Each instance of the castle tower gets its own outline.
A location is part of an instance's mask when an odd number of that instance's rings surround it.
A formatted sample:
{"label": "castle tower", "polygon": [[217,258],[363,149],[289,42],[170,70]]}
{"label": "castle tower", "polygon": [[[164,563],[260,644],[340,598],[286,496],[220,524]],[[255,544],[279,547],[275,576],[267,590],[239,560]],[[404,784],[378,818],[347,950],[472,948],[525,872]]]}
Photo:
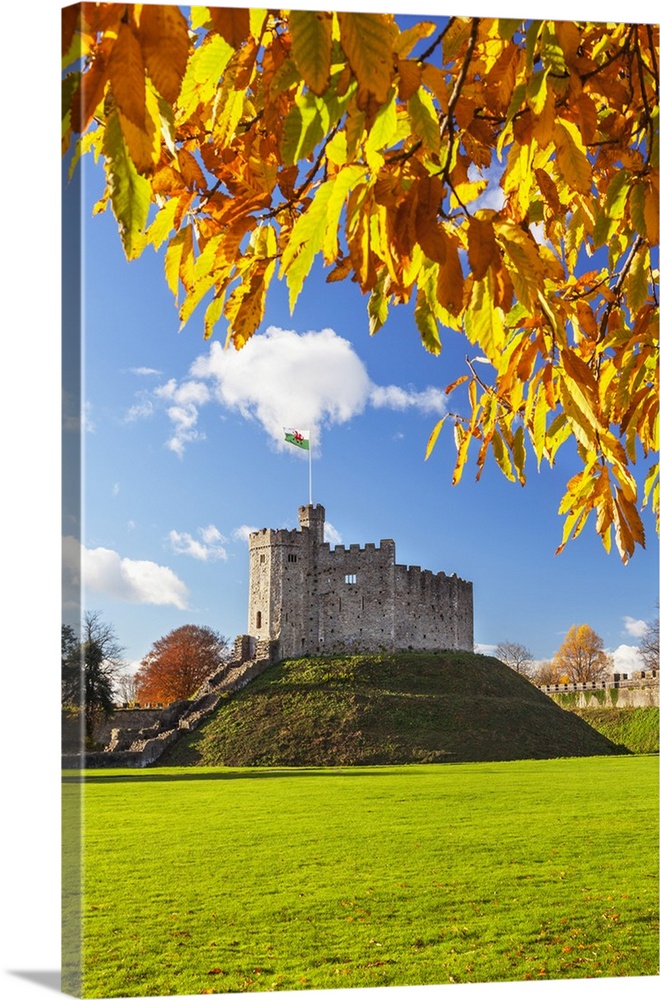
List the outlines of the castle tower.
{"label": "castle tower", "polygon": [[324,540],[324,533],[325,511],[324,507],[319,504],[315,506],[311,504],[299,507],[298,514],[299,522],[301,530],[309,529],[310,534],[310,538],[313,544],[322,544]]}
{"label": "castle tower", "polygon": [[323,505],[306,505],[300,507],[298,513],[300,530],[284,530],[264,529],[249,535],[250,565],[248,632],[258,639],[280,640],[280,656],[297,655],[317,647],[318,616],[314,579],[319,546],[323,543],[325,512]]}

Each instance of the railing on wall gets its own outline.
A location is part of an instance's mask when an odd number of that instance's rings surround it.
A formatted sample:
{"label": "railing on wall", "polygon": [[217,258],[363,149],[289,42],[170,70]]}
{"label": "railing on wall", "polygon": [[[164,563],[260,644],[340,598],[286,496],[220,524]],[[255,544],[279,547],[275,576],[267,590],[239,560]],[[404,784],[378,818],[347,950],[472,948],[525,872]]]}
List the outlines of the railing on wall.
{"label": "railing on wall", "polygon": [[541,690],[548,694],[555,693],[614,689],[631,688],[644,688],[658,685],[658,671],[654,670],[641,671],[638,677],[629,678],[627,674],[614,674],[611,680],[594,681],[581,683],[549,684],[537,685]]}

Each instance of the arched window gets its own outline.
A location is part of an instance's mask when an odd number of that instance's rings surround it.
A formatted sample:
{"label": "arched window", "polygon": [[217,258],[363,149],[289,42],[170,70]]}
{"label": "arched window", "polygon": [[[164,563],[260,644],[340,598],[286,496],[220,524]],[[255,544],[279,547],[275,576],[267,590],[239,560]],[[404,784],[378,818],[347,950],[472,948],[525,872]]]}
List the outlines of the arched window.
{"label": "arched window", "polygon": [[258,611],[256,615],[256,628],[259,629],[262,627],[262,612]]}

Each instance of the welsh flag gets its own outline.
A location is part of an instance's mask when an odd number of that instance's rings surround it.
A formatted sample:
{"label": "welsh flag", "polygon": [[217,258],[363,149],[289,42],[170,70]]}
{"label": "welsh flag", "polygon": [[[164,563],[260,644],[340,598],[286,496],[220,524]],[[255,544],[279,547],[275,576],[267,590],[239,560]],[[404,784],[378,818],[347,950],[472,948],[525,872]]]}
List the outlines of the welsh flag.
{"label": "welsh flag", "polygon": [[308,430],[298,430],[291,428],[284,428],[285,440],[289,443],[301,448],[308,451],[310,447],[310,438]]}

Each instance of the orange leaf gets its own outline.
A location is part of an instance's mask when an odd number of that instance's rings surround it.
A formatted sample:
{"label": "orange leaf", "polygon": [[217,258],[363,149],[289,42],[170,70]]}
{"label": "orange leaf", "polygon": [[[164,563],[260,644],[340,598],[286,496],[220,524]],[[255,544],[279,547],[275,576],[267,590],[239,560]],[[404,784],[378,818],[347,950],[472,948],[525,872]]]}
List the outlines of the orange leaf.
{"label": "orange leaf", "polygon": [[233,48],[238,49],[247,38],[250,32],[250,13],[249,8],[220,8],[210,7],[209,11],[214,27]]}
{"label": "orange leaf", "polygon": [[113,95],[117,106],[124,116],[140,129],[145,130],[146,103],[145,86],[145,72],[141,47],[132,26],[122,21],[119,27],[118,35],[111,52],[109,62],[109,72]]}
{"label": "orange leaf", "polygon": [[441,264],[438,271],[437,294],[438,299],[451,315],[457,316],[462,310],[463,302],[464,280],[457,248],[454,242],[443,233],[446,250],[445,263]]}
{"label": "orange leaf", "polygon": [[178,8],[160,4],[143,6],[140,18],[139,34],[147,71],[155,87],[165,100],[172,104],[178,96],[186,68],[190,44],[186,20]]}
{"label": "orange leaf", "polygon": [[476,281],[482,280],[486,274],[491,263],[498,251],[492,222],[471,216],[468,227],[468,259],[474,277]]}
{"label": "orange leaf", "polygon": [[419,88],[422,78],[422,66],[417,60],[404,59],[400,59],[398,63],[399,81],[399,99],[406,102],[412,94]]}

